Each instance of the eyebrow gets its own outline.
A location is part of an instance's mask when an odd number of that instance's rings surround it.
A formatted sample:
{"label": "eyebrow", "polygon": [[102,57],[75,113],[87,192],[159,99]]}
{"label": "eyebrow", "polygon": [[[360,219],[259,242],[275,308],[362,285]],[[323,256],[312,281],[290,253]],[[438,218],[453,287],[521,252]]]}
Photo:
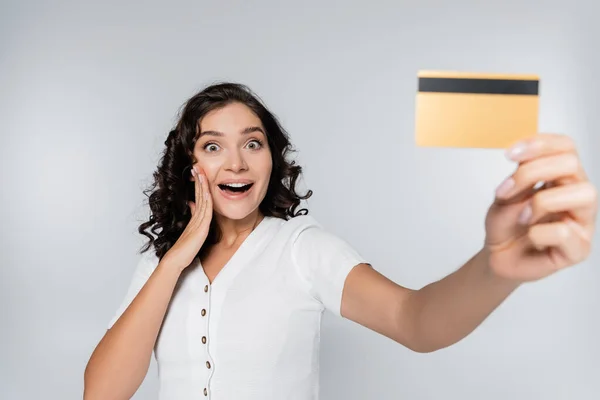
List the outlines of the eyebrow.
{"label": "eyebrow", "polygon": [[[257,126],[251,126],[244,129],[240,132],[242,135],[246,135],[255,132],[259,132],[263,133],[264,136],[266,134],[265,133],[262,128],[261,128]],[[199,138],[206,135],[219,137],[223,137],[224,133],[217,131],[212,130],[208,130],[206,131],[202,131],[199,136]]]}

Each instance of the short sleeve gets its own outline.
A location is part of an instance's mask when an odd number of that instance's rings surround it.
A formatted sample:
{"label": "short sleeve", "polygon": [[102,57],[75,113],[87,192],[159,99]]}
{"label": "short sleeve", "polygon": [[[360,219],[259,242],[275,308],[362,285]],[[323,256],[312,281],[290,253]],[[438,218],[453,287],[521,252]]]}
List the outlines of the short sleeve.
{"label": "short sleeve", "polygon": [[307,284],[309,292],[315,299],[322,303],[324,307],[335,315],[341,316],[341,307],[342,295],[346,278],[355,265],[367,262],[348,242],[317,224],[313,224],[300,231],[293,243],[292,250],[292,256],[295,267],[302,280]]}
{"label": "short sleeve", "polygon": [[118,308],[115,314],[108,324],[108,330],[112,327],[133,301],[154,271],[158,264],[158,259],[151,249],[147,252],[142,254],[139,259],[130,282],[129,286],[124,298]]}

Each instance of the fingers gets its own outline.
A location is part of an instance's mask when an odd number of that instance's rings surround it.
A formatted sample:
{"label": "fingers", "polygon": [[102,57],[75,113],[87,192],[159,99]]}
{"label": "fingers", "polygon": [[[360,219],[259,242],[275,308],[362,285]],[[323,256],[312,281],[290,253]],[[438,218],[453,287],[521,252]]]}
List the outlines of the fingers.
{"label": "fingers", "polygon": [[532,244],[539,250],[547,250],[553,261],[554,268],[560,268],[578,263],[589,256],[597,211],[597,198],[596,189],[588,181],[554,187],[537,192],[530,201],[528,219],[519,222],[530,224],[528,231],[528,236]]}
{"label": "fingers", "polygon": [[212,215],[212,194],[209,187],[207,178],[203,180],[205,186],[204,189],[204,199],[205,209],[204,214],[205,216],[209,214]]}
{"label": "fingers", "polygon": [[506,154],[509,159],[519,162],[526,162],[534,159],[568,152],[576,154],[576,147],[574,141],[568,136],[560,134],[553,134],[548,133],[537,135],[533,137],[517,143],[507,150]]}
{"label": "fingers", "polygon": [[590,241],[582,238],[583,233],[580,226],[568,218],[561,221],[551,223],[535,225],[529,228],[528,237],[532,244],[537,250],[542,251],[547,250],[554,253],[554,261],[553,265],[557,268],[560,268],[578,263],[587,258],[590,253],[591,245]]}
{"label": "fingers", "polygon": [[585,226],[592,225],[595,219],[597,206],[597,193],[595,187],[589,182],[581,182],[573,184],[555,187],[543,190],[535,194],[531,200],[531,216],[530,223],[535,223],[547,215],[557,213],[567,213],[577,222]]}
{"label": "fingers", "polygon": [[559,187],[586,182],[587,178],[575,149],[574,143],[568,136],[555,134],[540,134],[540,135],[517,144],[507,151],[509,158],[519,162],[519,166],[514,173],[498,186],[496,190],[496,203],[501,205],[517,203],[529,198],[533,197],[549,188]]}
{"label": "fingers", "polygon": [[[192,166],[191,172],[194,177],[195,195],[195,203],[192,209],[192,217],[198,214],[194,212],[197,210],[201,211],[204,201],[204,197],[202,191],[202,187],[204,184],[203,182],[207,179],[204,179],[203,175],[197,171],[196,166]],[[200,217],[202,214],[200,211]]]}
{"label": "fingers", "polygon": [[535,185],[540,181],[549,182],[560,180],[566,178],[571,178],[577,176],[581,167],[578,157],[573,153],[563,153],[556,155],[550,156],[533,160],[520,166],[513,175],[515,182],[515,189],[518,191],[527,189]]}
{"label": "fingers", "polygon": [[573,140],[567,136],[558,134],[541,134],[516,144],[507,151],[507,157],[518,163],[517,169],[496,189],[496,198],[494,206],[501,210],[515,211],[517,225],[524,229],[519,230],[537,251],[543,252],[546,258],[552,259],[552,268],[561,268],[580,262],[589,255],[598,207],[598,191],[587,178],[579,158]]}
{"label": "fingers", "polygon": [[526,163],[521,164],[514,173],[505,180],[497,189],[496,196],[501,199],[507,199],[529,191],[540,182],[547,182],[551,184],[554,182],[575,182],[580,181],[581,171],[582,170],[579,159],[575,153],[570,152],[534,159]]}
{"label": "fingers", "polygon": [[195,178],[195,203],[192,209],[192,217],[196,217],[198,223],[202,223],[205,219],[206,216],[212,213],[212,198],[209,187],[208,180],[204,174],[198,170],[198,167],[194,166],[192,169],[192,173]]}
{"label": "fingers", "polygon": [[207,204],[210,192],[209,191],[207,179],[201,175],[200,184],[200,192],[199,196],[201,197],[201,206],[199,214],[200,218],[204,218],[206,214],[207,206]]}

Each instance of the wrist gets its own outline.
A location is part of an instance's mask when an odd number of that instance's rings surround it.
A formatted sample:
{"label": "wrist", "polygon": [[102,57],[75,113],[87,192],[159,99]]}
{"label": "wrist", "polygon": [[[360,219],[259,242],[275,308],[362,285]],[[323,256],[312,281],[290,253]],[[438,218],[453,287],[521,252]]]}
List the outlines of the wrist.
{"label": "wrist", "polygon": [[175,263],[168,259],[164,258],[158,263],[157,269],[163,271],[168,274],[172,274],[178,276],[185,270],[186,266],[182,266],[181,263]]}
{"label": "wrist", "polygon": [[485,279],[495,286],[505,288],[510,291],[519,287],[523,282],[509,277],[499,272],[503,270],[495,264],[494,255],[487,247],[483,247],[475,257],[480,261],[476,264],[480,265],[483,271]]}

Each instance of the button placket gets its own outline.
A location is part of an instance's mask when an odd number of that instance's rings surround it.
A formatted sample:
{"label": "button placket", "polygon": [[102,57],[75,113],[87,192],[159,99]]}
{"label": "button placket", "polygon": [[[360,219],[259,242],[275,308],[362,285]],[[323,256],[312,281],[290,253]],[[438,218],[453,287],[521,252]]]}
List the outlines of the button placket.
{"label": "button placket", "polygon": [[202,308],[201,313],[201,317],[204,319],[205,333],[201,338],[201,342],[205,347],[206,360],[205,364],[206,368],[210,371],[207,380],[206,385],[203,390],[204,397],[209,397],[209,389],[210,381],[214,372],[213,360],[210,354],[208,346],[209,336],[209,329],[211,302],[210,290],[211,288],[209,284],[206,284],[203,289],[204,294],[206,297],[206,308]]}

